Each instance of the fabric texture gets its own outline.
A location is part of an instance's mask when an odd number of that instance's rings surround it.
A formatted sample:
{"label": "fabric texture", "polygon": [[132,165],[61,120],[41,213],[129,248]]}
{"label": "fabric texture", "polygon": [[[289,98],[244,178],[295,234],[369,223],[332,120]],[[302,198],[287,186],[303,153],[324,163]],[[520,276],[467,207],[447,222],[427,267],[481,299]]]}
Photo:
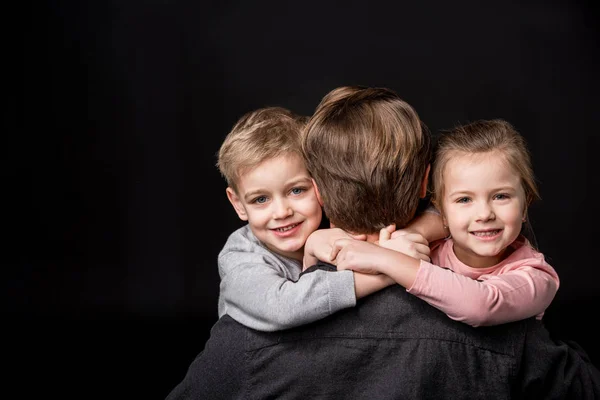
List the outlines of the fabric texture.
{"label": "fabric texture", "polygon": [[510,246],[511,254],[504,260],[496,265],[486,268],[473,268],[466,265],[457,258],[453,250],[453,239],[448,239],[432,246],[431,263],[422,260],[414,282],[408,292],[421,298],[447,314],[451,318],[475,326],[495,325],[535,316],[539,320],[554,298],[560,283],[557,273],[545,260],[543,255],[533,249],[524,237],[520,237]]}
{"label": "fabric texture", "polygon": [[344,308],[356,306],[353,271],[340,271],[332,274],[322,271],[300,277],[302,267],[300,262],[271,252],[255,237],[247,224],[231,234],[218,257],[219,274],[221,279],[218,306],[219,317],[227,314],[239,322],[254,329],[265,331],[272,331],[291,328],[321,319]]}
{"label": "fabric texture", "polygon": [[[260,332],[240,324],[227,315],[218,320],[204,349],[192,363],[182,381],[168,395],[167,400],[184,399],[405,399],[600,399],[600,373],[593,365],[583,350],[576,345],[551,340],[541,321],[532,318],[496,326],[477,328],[455,321],[398,285],[393,285],[358,301],[356,307],[344,309],[326,318],[297,328],[275,332]],[[315,274],[319,268],[315,267],[303,275]],[[322,264],[328,270],[336,268]]]}

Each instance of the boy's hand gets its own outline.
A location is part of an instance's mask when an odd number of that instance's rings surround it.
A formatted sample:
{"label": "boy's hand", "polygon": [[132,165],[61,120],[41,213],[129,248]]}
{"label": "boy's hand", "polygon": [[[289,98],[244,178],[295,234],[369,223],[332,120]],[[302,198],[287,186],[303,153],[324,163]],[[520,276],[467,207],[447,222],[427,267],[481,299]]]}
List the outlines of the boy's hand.
{"label": "boy's hand", "polygon": [[330,263],[335,265],[335,257],[331,258],[332,249],[337,239],[350,239],[365,240],[367,235],[357,235],[353,236],[339,228],[330,228],[328,229],[320,229],[312,233],[308,238],[305,244],[303,263],[303,270],[304,270],[315,264],[318,260]]}
{"label": "boy's hand", "polygon": [[430,250],[428,241],[420,234],[408,229],[394,230],[396,225],[391,225],[381,230],[378,244],[382,247],[394,250],[402,253],[417,259],[421,259],[428,262],[430,261]]}
{"label": "boy's hand", "polygon": [[381,263],[379,262],[384,252],[391,252],[382,248],[376,244],[347,238],[336,240],[333,246],[331,254],[331,258],[335,260],[338,270],[348,269],[367,274],[379,274],[378,268]]}

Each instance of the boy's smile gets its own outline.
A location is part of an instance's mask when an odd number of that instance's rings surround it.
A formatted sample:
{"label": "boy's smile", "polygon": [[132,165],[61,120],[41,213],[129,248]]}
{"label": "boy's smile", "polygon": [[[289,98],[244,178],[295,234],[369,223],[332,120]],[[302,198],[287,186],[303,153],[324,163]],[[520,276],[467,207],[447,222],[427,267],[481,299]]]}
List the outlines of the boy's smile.
{"label": "boy's smile", "polygon": [[289,153],[275,158],[265,160],[253,169],[243,172],[239,178],[237,194],[231,188],[227,188],[227,194],[240,219],[247,221],[253,233],[267,248],[276,253],[302,261],[304,245],[309,235],[319,227],[322,216],[322,210],[315,193],[311,178],[300,155]]}

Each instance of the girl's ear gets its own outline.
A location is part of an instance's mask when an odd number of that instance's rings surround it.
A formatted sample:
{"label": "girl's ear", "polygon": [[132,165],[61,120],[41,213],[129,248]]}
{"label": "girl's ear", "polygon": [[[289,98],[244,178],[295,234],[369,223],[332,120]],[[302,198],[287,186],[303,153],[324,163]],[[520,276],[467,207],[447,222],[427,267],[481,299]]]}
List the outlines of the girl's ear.
{"label": "girl's ear", "polygon": [[447,239],[451,237],[451,235],[448,224],[447,218],[442,213],[441,215],[443,227],[444,231],[446,235],[445,239]]}
{"label": "girl's ear", "polygon": [[320,193],[318,189],[318,187],[314,179],[311,179],[313,184],[316,196],[319,203],[322,208],[323,206],[323,202]]}
{"label": "girl's ear", "polygon": [[244,221],[248,221],[248,217],[244,206],[238,196],[235,192],[231,187],[227,187],[226,192],[228,199],[232,205],[237,214],[240,219]]}
{"label": "girl's ear", "polygon": [[428,179],[431,165],[429,164],[428,163],[426,170],[423,180],[421,184],[421,188],[420,197],[425,199],[427,192]]}

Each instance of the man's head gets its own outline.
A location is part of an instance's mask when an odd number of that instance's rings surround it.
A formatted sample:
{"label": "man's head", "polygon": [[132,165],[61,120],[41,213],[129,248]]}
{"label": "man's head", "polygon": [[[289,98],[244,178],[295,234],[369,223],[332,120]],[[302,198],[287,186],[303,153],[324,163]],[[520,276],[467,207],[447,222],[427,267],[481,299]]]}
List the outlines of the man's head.
{"label": "man's head", "polygon": [[355,233],[374,233],[394,222],[398,228],[403,227],[414,217],[420,198],[424,196],[431,153],[429,132],[412,107],[391,90],[383,88],[348,87],[336,88],[324,97],[305,128],[302,139],[302,150],[307,167],[316,183],[327,217],[336,227]]}
{"label": "man's head", "polygon": [[301,260],[304,245],[308,236],[319,227],[322,217],[322,210],[316,196],[310,175],[305,166],[301,153],[300,137],[301,129],[304,124],[303,119],[282,108],[271,107],[256,110],[241,117],[226,138],[219,151],[218,167],[228,183],[226,194],[240,219],[247,222],[254,235],[274,253]]}

